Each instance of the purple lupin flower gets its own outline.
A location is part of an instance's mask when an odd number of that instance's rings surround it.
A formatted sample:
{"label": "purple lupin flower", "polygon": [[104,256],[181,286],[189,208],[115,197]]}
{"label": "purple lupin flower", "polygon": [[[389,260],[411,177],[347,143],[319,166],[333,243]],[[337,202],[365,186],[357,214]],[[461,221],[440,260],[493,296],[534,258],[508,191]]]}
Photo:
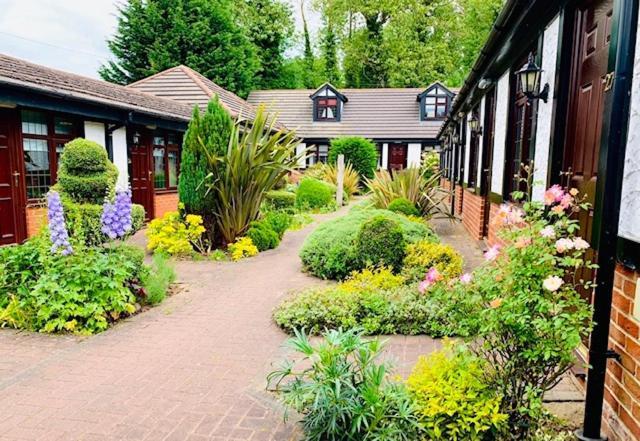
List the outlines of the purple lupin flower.
{"label": "purple lupin flower", "polygon": [[63,208],[59,194],[54,191],[50,191],[47,196],[50,239],[52,243],[51,252],[55,253],[60,249],[61,254],[65,256],[73,253],[73,249],[69,242],[69,237],[65,222]]}
{"label": "purple lupin flower", "polygon": [[113,240],[124,237],[132,228],[132,220],[131,215],[132,203],[130,189],[116,192],[115,201],[112,203],[105,201],[101,220],[102,224],[102,232]]}

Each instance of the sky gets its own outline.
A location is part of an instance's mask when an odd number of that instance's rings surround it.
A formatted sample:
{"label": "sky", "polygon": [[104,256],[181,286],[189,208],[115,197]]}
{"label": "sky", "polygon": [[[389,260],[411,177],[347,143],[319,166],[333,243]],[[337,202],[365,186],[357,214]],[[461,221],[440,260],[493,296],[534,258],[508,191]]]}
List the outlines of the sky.
{"label": "sky", "polygon": [[[31,62],[91,77],[98,78],[97,68],[111,58],[106,41],[115,31],[118,0],[0,0],[0,53],[24,59]],[[285,0],[293,5],[297,29],[301,30],[300,0]],[[319,16],[308,10],[307,15],[311,29],[317,29],[319,22]]]}

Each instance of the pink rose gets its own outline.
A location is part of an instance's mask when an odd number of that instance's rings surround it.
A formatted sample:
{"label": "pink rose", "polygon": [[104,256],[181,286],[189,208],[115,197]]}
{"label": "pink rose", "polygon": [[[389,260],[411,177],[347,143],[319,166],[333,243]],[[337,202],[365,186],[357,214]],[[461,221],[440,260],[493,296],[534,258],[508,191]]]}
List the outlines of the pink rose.
{"label": "pink rose", "polygon": [[532,243],[532,242],[531,238],[527,237],[521,237],[514,244],[516,248],[520,249],[524,248]]}
{"label": "pink rose", "polygon": [[561,186],[556,184],[552,186],[545,192],[544,197],[544,201],[545,205],[550,205],[554,203],[560,203],[565,193]]}
{"label": "pink rose", "polygon": [[500,249],[500,245],[495,245],[491,247],[484,253],[484,258],[488,261],[492,261],[494,260],[498,257]]}
{"label": "pink rose", "polygon": [[553,292],[557,291],[563,284],[564,283],[562,279],[563,278],[561,278],[557,276],[548,276],[543,282],[543,287],[547,290]]}
{"label": "pink rose", "polygon": [[547,226],[540,231],[540,235],[545,238],[554,238],[556,234],[555,231],[555,229],[551,225]]}
{"label": "pink rose", "polygon": [[468,284],[472,282],[473,278],[472,274],[468,273],[466,273],[461,276],[460,277],[460,282],[463,284]]}
{"label": "pink rose", "polygon": [[589,248],[590,248],[590,244],[582,238],[579,237],[574,239],[573,244],[573,248],[577,250],[585,250]]}
{"label": "pink rose", "polygon": [[571,239],[561,238],[556,241],[555,246],[558,253],[563,253],[574,248],[574,243]]}

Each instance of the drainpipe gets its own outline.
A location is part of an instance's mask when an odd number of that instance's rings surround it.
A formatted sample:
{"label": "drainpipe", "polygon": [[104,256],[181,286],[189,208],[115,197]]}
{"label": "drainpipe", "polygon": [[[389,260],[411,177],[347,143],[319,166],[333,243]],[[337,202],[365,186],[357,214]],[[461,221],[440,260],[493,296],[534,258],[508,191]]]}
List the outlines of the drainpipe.
{"label": "drainpipe", "polygon": [[606,440],[601,433],[602,414],[604,401],[605,379],[608,358],[615,358],[616,354],[608,349],[609,329],[614,275],[615,273],[620,201],[619,197],[610,197],[620,194],[623,175],[633,69],[637,23],[637,0],[614,0],[614,19],[611,45],[617,52],[609,55],[609,70],[615,73],[613,86],[607,98],[604,115],[610,115],[604,122],[602,143],[604,148],[601,148],[596,208],[601,215],[600,225],[594,225],[594,230],[598,233],[594,239],[598,250],[598,266],[594,299],[594,307],[593,320],[595,324],[591,337],[589,351],[589,362],[591,367],[588,373],[583,429],[577,432],[577,439],[584,441],[599,441]]}

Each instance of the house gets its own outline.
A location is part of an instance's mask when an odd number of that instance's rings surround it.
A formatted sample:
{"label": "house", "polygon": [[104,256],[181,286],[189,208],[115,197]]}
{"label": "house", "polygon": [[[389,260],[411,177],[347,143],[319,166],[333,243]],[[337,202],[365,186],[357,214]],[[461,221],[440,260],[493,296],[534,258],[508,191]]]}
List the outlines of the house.
{"label": "house", "polygon": [[339,89],[327,83],[315,90],[262,90],[251,92],[247,100],[250,104],[257,105],[263,104],[278,115],[279,121],[289,128],[294,129],[302,140],[299,153],[307,149],[307,156],[302,158],[299,167],[305,168],[319,162],[327,162],[331,139],[344,136],[358,136],[370,139],[377,144],[379,155],[379,166],[384,169],[395,170],[420,165],[421,155],[426,150],[436,150],[438,146],[437,135],[455,95],[455,91],[439,83],[435,83],[425,89],[403,88],[359,89]]}
{"label": "house", "polygon": [[[20,242],[36,233],[43,223],[46,212],[44,196],[55,183],[59,158],[66,142],[78,137],[85,137],[105,147],[109,157],[119,170],[118,186],[131,186],[133,201],[144,206],[148,219],[161,216],[167,211],[176,210],[178,202],[177,186],[182,139],[195,105],[203,108],[214,94],[219,95],[221,102],[233,117],[253,118],[255,111],[253,106],[186,67],[178,66],[126,87],[49,68],[0,54],[0,245]],[[169,87],[157,89],[159,83]]]}
{"label": "house", "polygon": [[521,164],[532,160],[535,168],[532,197],[540,201],[546,187],[557,183],[577,188],[588,197],[593,209],[579,218],[582,234],[596,250],[597,272],[584,276],[595,278],[597,288],[583,295],[593,303],[595,328],[580,352],[591,367],[587,369],[585,419],[578,439],[601,440],[606,435],[612,440],[640,439],[640,190],[640,49],[638,41],[638,2],[631,0],[507,0],[470,74],[453,102],[439,135],[442,145],[441,166],[444,176],[443,185],[454,190],[450,208],[461,220],[471,236],[491,244],[498,241],[492,219],[502,203],[510,201],[510,194],[521,187],[515,177]]}

